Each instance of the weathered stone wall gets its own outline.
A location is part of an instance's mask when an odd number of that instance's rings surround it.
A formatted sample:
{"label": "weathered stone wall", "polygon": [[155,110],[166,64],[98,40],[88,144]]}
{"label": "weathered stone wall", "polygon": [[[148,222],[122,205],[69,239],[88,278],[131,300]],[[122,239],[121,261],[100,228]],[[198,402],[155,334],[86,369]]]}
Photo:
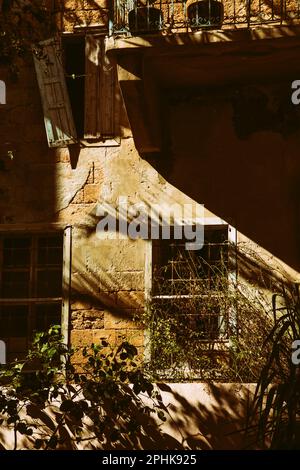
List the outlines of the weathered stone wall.
{"label": "weathered stone wall", "polygon": [[109,10],[109,1],[105,0],[56,0],[55,11],[58,24],[62,30],[72,32],[77,26],[92,26],[96,24],[98,25],[107,26]]}
{"label": "weathered stone wall", "polygon": [[[99,238],[96,232],[97,223],[99,219],[96,214],[98,204],[92,204],[88,207],[78,202],[78,193],[76,198],[64,209],[59,214],[58,221],[64,220],[68,217],[75,225],[73,230],[71,323],[72,327],[71,339],[74,344],[85,345],[103,338],[107,339],[114,344],[125,338],[130,341],[142,352],[144,343],[144,333],[134,320],[145,305],[145,277],[147,241],[139,240],[130,240],[125,234],[117,233],[115,239],[103,236]],[[105,202],[117,207],[119,196],[125,196],[131,204],[142,201],[147,205],[155,203],[192,203],[192,201],[167,183],[149,164],[140,158],[135,149],[132,138],[123,140],[120,147],[98,152],[102,168],[102,179],[97,188],[98,203]],[[83,150],[82,159],[86,153],[87,161],[91,156],[91,150]],[[85,192],[88,183],[80,192]]]}
{"label": "weathered stone wall", "polygon": [[[260,146],[265,136],[260,133],[251,144],[239,142],[239,149],[235,151],[235,171],[229,162],[232,155],[233,138],[231,133],[225,149],[219,133],[221,129],[226,129],[230,118],[228,108],[221,103],[217,105],[218,119],[213,118],[216,107],[198,104],[197,113],[191,113],[193,104],[181,109],[177,107],[174,112],[178,119],[172,129],[176,136],[175,165],[172,175],[173,187],[152,166],[140,157],[135,148],[123,109],[123,126],[121,144],[113,146],[102,144],[97,147],[79,148],[49,149],[47,145],[40,97],[33,64],[21,64],[19,82],[10,82],[6,68],[0,67],[0,78],[7,82],[7,105],[0,107],[0,221],[2,230],[15,227],[29,230],[38,224],[41,230],[51,226],[63,227],[69,225],[73,226],[72,253],[72,280],[70,322],[71,340],[74,346],[83,346],[104,338],[116,343],[126,337],[142,351],[144,343],[144,333],[133,320],[145,304],[145,276],[147,241],[131,241],[127,236],[115,240],[98,238],[96,231],[98,201],[116,205],[119,197],[124,196],[132,203],[143,201],[147,205],[156,204],[193,203],[192,199],[176,189],[177,183],[188,188],[199,203],[212,202],[212,207],[222,209],[217,215],[229,214],[228,203],[238,211],[243,211],[243,177],[235,172],[243,157],[245,173],[258,171],[263,165],[268,172],[267,164],[256,156],[256,166],[252,168],[256,145]],[[107,2],[73,1],[66,2],[71,11],[62,24],[63,29],[71,31],[74,25],[74,16],[87,19],[92,23],[106,22],[106,16],[96,8],[97,3],[104,7],[107,14]],[[200,116],[203,138],[199,155],[195,150],[195,141],[188,128],[193,129],[193,135],[199,135],[199,122],[191,121],[191,116]],[[278,147],[279,137],[273,137],[266,141],[266,151],[272,144],[272,153],[284,152]],[[233,183],[231,176],[234,172],[235,190],[231,191],[228,199],[228,182]],[[200,167],[199,180],[195,177],[194,169]],[[295,155],[295,142],[291,142],[292,148],[290,155]],[[257,206],[261,203],[257,194],[254,201]],[[294,163],[290,162],[291,171],[296,168]],[[239,219],[239,214],[234,212],[234,220]],[[277,181],[281,174],[278,166]],[[257,212],[253,211],[252,217],[257,216]],[[235,204],[238,198],[240,205]]]}
{"label": "weathered stone wall", "polygon": [[251,434],[245,432],[250,406],[255,390],[256,384],[221,384],[213,383],[209,384],[197,383],[173,383],[162,386],[162,401],[169,411],[167,421],[163,424],[162,429],[166,437],[165,447],[169,442],[172,448],[175,444],[172,438],[186,448],[208,450],[216,450],[259,449],[260,447]]}
{"label": "weathered stone wall", "polygon": [[[7,82],[7,105],[0,107],[0,214],[1,230],[37,230],[59,229],[72,225],[72,285],[70,303],[70,337],[74,347],[86,345],[104,338],[115,344],[126,338],[132,342],[142,353],[144,342],[144,333],[133,319],[138,316],[145,303],[145,257],[147,241],[133,241],[123,235],[118,240],[100,239],[96,235],[97,217],[97,202],[105,202],[115,206],[120,196],[126,196],[130,204],[142,201],[149,206],[155,203],[193,202],[167,183],[149,164],[140,158],[134,146],[124,109],[121,116],[121,142],[88,147],[73,146],[59,149],[49,149],[47,144],[40,96],[33,63],[19,63],[20,74],[17,82],[12,82],[5,67],[0,68],[0,77]],[[91,2],[76,2],[67,2],[74,13],[81,15],[87,12],[92,15]]]}
{"label": "weathered stone wall", "polygon": [[[238,450],[251,449],[259,450],[262,446],[255,438],[252,427],[247,433],[246,431],[249,420],[249,411],[257,384],[177,383],[158,384],[158,390],[161,396],[165,409],[169,411],[165,413],[166,422],[162,422],[155,413],[151,413],[148,427],[150,431],[148,435],[141,434],[139,440],[140,448],[147,450],[220,450]],[[67,439],[71,432],[67,425],[61,450],[90,450],[103,449],[103,444],[96,439],[92,439],[93,433],[91,427],[83,424],[82,441],[75,443],[73,439]],[[38,416],[48,416],[51,424],[57,417],[57,410],[60,398],[57,398],[54,406],[48,407],[41,413],[37,415],[36,408],[32,407],[34,411],[34,423],[40,426],[46,427],[44,421],[40,422]],[[13,430],[1,429],[0,443],[7,450],[13,449],[15,444]],[[32,449],[32,439],[25,435],[18,434],[18,449]],[[140,398],[143,403],[153,409],[153,400],[141,393]],[[30,410],[24,406],[20,411],[20,415],[30,423]],[[144,422],[145,416],[140,417]]]}

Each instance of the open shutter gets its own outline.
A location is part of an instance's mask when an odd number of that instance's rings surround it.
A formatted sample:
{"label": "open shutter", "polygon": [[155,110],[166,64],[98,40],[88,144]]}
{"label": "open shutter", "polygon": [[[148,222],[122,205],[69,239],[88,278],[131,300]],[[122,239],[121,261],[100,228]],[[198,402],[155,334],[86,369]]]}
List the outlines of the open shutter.
{"label": "open shutter", "polygon": [[101,63],[101,38],[87,34],[86,39],[85,56],[86,64],[85,68],[86,72],[85,83],[85,105],[84,136],[86,139],[101,138],[100,117],[100,85]]}
{"label": "open shutter", "polygon": [[75,126],[73,118],[67,89],[62,61],[61,44],[55,38],[39,43],[38,53],[34,54],[34,62],[42,101],[47,138],[49,147],[60,147],[75,143],[77,139]]}
{"label": "open shutter", "polygon": [[94,138],[103,139],[113,137],[115,132],[115,89],[116,91],[115,70],[105,53],[105,35],[87,35],[86,40],[86,69],[85,92],[85,138],[90,139]]}
{"label": "open shutter", "polygon": [[106,56],[105,43],[103,39],[102,48],[102,66],[100,82],[101,92],[101,100],[100,104],[101,116],[101,131],[103,136],[106,137],[113,136],[115,132],[115,93],[116,95],[115,69],[113,65],[107,55]]}

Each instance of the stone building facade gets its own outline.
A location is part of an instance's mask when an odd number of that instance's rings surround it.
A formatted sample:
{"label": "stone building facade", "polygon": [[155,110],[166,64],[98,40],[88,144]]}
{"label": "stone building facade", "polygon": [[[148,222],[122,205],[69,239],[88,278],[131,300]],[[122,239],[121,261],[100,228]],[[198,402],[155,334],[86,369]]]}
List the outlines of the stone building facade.
{"label": "stone building facade", "polygon": [[105,339],[115,345],[126,337],[143,355],[147,334],[136,320],[151,295],[154,244],[150,240],[132,239],[122,231],[100,233],[97,229],[104,207],[117,208],[121,197],[131,206],[143,202],[148,209],[154,206],[189,205],[193,214],[201,204],[205,205],[202,222],[208,231],[224,229],[231,243],[251,243],[274,268],[280,264],[293,280],[299,279],[299,208],[297,184],[299,171],[299,112],[290,102],[291,82],[300,76],[297,55],[300,39],[300,31],[295,18],[282,24],[277,9],[267,24],[248,24],[243,2],[236,2],[236,12],[231,12],[232,2],[224,2],[228,16],[245,16],[240,26],[225,24],[223,29],[162,31],[128,34],[113,24],[112,9],[119,2],[70,0],[52,3],[61,34],[36,51],[35,63],[20,63],[19,82],[13,83],[5,66],[0,64],[0,79],[6,83],[6,104],[0,104],[0,207],[1,337],[7,342],[9,359],[24,353],[34,330],[61,320],[64,338],[77,348]]}

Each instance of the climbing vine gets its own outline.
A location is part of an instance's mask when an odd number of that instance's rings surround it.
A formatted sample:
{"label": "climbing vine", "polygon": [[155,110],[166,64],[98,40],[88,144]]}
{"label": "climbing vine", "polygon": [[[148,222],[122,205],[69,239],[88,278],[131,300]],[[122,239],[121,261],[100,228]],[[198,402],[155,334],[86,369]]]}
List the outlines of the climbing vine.
{"label": "climbing vine", "polygon": [[216,264],[209,264],[202,256],[193,257],[187,252],[172,260],[172,269],[177,266],[171,282],[166,274],[170,269],[170,263],[154,271],[154,288],[146,309],[137,319],[148,332],[148,368],[154,378],[175,381],[187,379],[191,380],[231,382],[256,382],[270,350],[270,344],[264,344],[265,340],[272,328],[273,324],[271,293],[281,291],[284,281],[277,272],[270,271],[268,265],[254,252],[241,246],[230,248],[229,258],[239,258],[237,265],[244,265],[237,277],[229,260]]}

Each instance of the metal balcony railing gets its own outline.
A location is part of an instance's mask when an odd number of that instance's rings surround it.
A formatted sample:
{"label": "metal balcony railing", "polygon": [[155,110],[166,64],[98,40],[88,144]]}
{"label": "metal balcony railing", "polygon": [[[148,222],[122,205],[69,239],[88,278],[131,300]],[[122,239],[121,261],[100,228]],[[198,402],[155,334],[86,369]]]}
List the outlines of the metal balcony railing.
{"label": "metal balcony railing", "polygon": [[248,28],[255,25],[282,24],[292,24],[300,20],[300,0],[206,0],[202,1],[190,0],[114,0],[114,6],[110,23],[110,34],[117,34],[125,33],[135,35],[160,32],[165,33],[188,32],[206,29],[227,29]]}

